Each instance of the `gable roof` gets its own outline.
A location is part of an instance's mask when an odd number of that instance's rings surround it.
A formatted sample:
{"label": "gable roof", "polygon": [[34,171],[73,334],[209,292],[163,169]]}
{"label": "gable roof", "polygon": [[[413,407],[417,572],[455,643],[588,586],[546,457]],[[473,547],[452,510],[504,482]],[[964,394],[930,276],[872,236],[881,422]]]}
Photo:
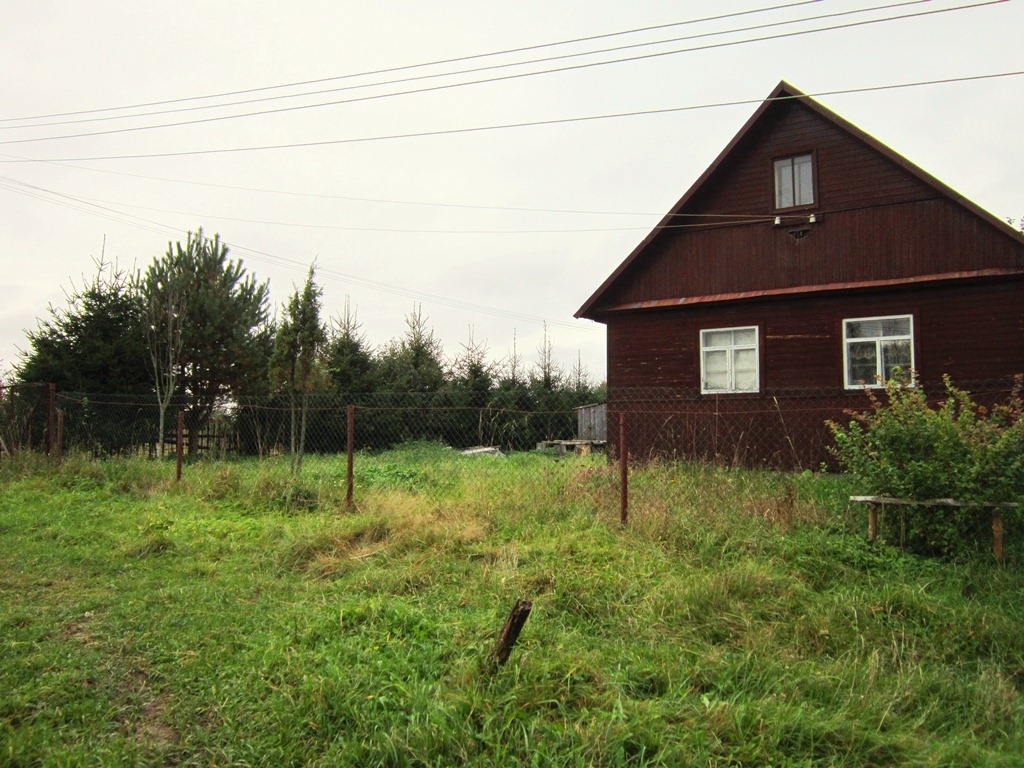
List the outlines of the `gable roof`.
{"label": "gable roof", "polygon": [[766,119],[765,115],[780,103],[795,102],[862,143],[933,190],[940,196],[967,210],[988,224],[1024,245],[1024,235],[940,181],[875,138],[782,80],[766,98],[711,164],[672,208],[586,301],[575,314],[575,318],[588,317],[606,293],[672,221],[675,217],[684,212],[688,205],[723,163],[744,140],[757,124]]}

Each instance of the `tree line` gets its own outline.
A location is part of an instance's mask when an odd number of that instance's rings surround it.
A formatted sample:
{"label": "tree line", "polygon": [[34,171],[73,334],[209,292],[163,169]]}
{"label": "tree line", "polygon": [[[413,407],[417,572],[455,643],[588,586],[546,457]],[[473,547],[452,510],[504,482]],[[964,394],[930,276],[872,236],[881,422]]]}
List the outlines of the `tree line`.
{"label": "tree line", "polygon": [[[580,362],[567,371],[556,362],[547,330],[534,362],[528,364],[515,346],[503,360],[490,360],[487,347],[471,336],[450,359],[418,305],[407,316],[405,333],[377,348],[371,346],[347,300],[341,315],[325,319],[314,264],[277,313],[272,312],[268,284],[249,274],[240,259],[233,259],[219,236],[207,237],[200,228],[183,242],[168,243],[167,251],[138,272],[129,273],[100,259],[89,283],[69,293],[66,307],[48,307],[48,317],[27,333],[28,348],[14,368],[17,383],[50,382],[61,391],[91,396],[110,395],[148,402],[157,415],[152,429],[159,451],[169,427],[170,412],[185,411],[191,441],[229,404],[246,404],[274,402],[287,414],[286,444],[298,472],[306,445],[310,405],[331,397],[365,402],[373,395],[416,397],[420,403],[476,408],[495,407],[534,410],[557,407],[565,409],[603,399],[603,385],[596,385]],[[261,451],[267,425],[250,425],[242,432],[255,435],[251,449]],[[100,450],[117,450],[114,438],[106,438]],[[387,439],[416,437],[406,428]]]}

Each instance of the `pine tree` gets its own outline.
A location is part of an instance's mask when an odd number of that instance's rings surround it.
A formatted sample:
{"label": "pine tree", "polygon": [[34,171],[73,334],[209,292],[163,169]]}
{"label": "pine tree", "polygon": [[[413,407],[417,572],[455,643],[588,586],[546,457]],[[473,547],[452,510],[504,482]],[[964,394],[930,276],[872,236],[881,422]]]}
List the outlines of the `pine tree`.
{"label": "pine tree", "polygon": [[151,390],[143,331],[143,304],[128,275],[101,258],[95,262],[96,272],[90,283],[80,290],[74,288],[68,295],[66,308],[49,307],[50,320],[39,322],[36,330],[27,332],[30,349],[15,368],[19,381],[53,383],[61,390],[90,394],[144,394]]}
{"label": "pine tree", "polygon": [[150,343],[159,345],[154,355],[161,361],[154,368],[155,383],[163,377],[167,390],[180,389],[188,405],[190,450],[194,450],[197,434],[207,423],[218,403],[245,393],[248,384],[258,378],[266,363],[262,356],[267,346],[259,342],[268,318],[268,286],[248,274],[240,261],[228,260],[228,249],[217,236],[206,238],[201,229],[188,235],[186,243],[169,244],[167,252],[152,263],[140,280],[140,287],[149,312],[149,325],[152,331]]}
{"label": "pine tree", "polygon": [[421,306],[417,305],[406,318],[407,331],[400,340],[390,342],[381,353],[379,360],[383,386],[387,391],[405,393],[431,393],[439,391],[445,384],[444,358],[442,344],[427,323],[427,319],[422,314]]}
{"label": "pine tree", "polygon": [[[303,289],[294,292],[285,307],[284,316],[277,330],[270,366],[272,381],[287,392],[290,402],[292,474],[297,475],[301,469],[305,447],[309,397],[322,376],[322,361],[327,335],[320,318],[322,291],[315,283],[315,265],[310,267]],[[300,405],[297,412],[296,396],[301,396]]]}
{"label": "pine tree", "polygon": [[375,392],[379,385],[376,362],[363,334],[355,312],[350,307],[348,296],[346,297],[343,315],[332,322],[332,330],[326,352],[326,366],[332,389],[338,394],[363,394]]}

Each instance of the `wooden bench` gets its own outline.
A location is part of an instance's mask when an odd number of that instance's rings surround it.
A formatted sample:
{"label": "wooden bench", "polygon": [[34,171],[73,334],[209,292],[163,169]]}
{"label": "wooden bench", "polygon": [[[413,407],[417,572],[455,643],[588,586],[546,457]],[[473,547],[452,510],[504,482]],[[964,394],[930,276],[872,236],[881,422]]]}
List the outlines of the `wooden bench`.
{"label": "wooden bench", "polygon": [[1003,557],[1003,539],[1002,510],[1019,506],[1013,502],[964,502],[951,499],[907,500],[884,496],[851,496],[849,501],[868,504],[868,542],[873,543],[877,537],[878,511],[886,506],[919,506],[990,509],[992,516],[993,553],[997,561],[1001,562]]}

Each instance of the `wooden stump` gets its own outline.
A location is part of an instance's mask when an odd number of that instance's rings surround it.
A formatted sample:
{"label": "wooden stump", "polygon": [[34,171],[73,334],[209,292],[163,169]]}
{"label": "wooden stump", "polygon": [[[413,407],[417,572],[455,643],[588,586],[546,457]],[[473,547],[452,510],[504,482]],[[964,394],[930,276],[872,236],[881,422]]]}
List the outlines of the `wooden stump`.
{"label": "wooden stump", "polygon": [[488,672],[493,672],[506,663],[525,623],[529,616],[532,609],[532,601],[522,599],[518,599],[507,618],[494,646],[488,656],[485,666]]}

